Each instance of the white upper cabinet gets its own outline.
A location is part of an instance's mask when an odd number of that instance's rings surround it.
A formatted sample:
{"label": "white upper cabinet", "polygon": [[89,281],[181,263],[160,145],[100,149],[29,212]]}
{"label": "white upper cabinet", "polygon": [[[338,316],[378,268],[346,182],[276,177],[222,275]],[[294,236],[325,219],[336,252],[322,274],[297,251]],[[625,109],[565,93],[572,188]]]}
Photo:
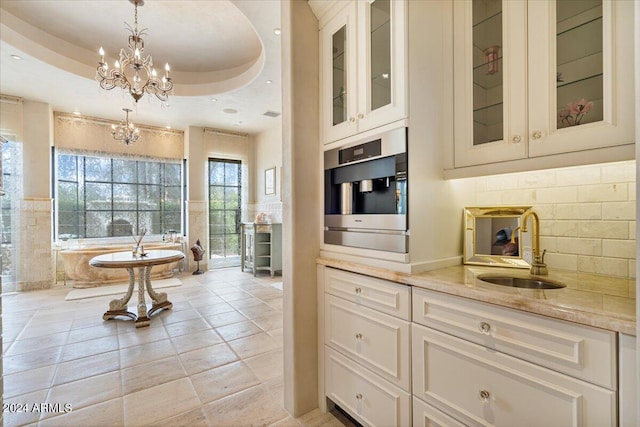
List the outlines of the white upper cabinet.
{"label": "white upper cabinet", "polygon": [[406,16],[406,2],[385,0],[359,0],[336,3],[342,9],[330,16],[326,22],[321,22],[320,40],[321,86],[321,139],[325,144],[407,117]]}
{"label": "white upper cabinet", "polygon": [[[633,2],[598,0],[527,1],[523,0],[466,0],[453,2],[454,14],[454,168],[458,168],[634,144],[633,32]],[[574,163],[597,163],[606,159],[597,154],[590,157],[584,156]],[[540,160],[534,161],[528,169],[545,167]]]}

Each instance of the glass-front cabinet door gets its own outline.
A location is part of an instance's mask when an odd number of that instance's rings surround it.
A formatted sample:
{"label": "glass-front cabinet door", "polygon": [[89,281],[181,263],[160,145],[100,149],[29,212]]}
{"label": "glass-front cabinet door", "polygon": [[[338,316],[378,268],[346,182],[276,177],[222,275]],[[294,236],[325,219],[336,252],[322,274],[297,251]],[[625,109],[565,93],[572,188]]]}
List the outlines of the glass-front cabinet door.
{"label": "glass-front cabinet door", "polygon": [[357,132],[356,116],[358,91],[357,82],[357,61],[356,12],[356,2],[348,5],[321,29],[320,35],[321,65],[321,115],[322,139],[326,142],[337,140]]}
{"label": "glass-front cabinet door", "polygon": [[[633,2],[604,0],[462,0],[453,2],[454,18],[454,161],[455,168],[605,148],[633,144],[634,137],[633,28]],[[623,159],[631,152],[626,148],[587,153],[563,161],[567,164],[581,164]],[[541,168],[549,165],[537,163],[528,168]]]}
{"label": "glass-front cabinet door", "polygon": [[406,46],[407,33],[406,16],[407,2],[403,0],[356,0],[336,2],[336,7],[342,8],[329,21],[321,23],[320,39],[321,61],[321,95],[322,99],[321,118],[322,139],[325,144],[405,118],[407,114],[407,61]]}
{"label": "glass-front cabinet door", "polygon": [[526,78],[524,58],[526,54],[526,40],[522,30],[526,22],[526,3],[515,1],[489,0],[454,1],[454,53],[455,163],[456,167],[516,159],[526,157],[526,104]]}
{"label": "glass-front cabinet door", "polygon": [[359,40],[358,45],[359,49],[358,61],[360,90],[357,117],[359,132],[377,127],[407,117],[407,104],[406,89],[407,85],[406,42],[407,37],[406,12],[407,5],[405,1],[391,0],[359,0],[358,4],[359,28],[358,32]]}
{"label": "glass-front cabinet door", "polygon": [[557,0],[557,1],[528,2],[529,28],[529,49],[528,60],[530,108],[529,113],[529,123],[530,157],[633,143],[633,98],[633,7],[626,1],[594,0]]}

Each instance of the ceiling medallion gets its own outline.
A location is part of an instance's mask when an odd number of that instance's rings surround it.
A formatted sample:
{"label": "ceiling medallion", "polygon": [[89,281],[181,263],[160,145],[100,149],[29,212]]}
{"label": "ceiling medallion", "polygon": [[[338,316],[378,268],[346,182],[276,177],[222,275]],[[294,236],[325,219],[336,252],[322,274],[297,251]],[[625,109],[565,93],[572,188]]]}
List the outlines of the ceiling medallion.
{"label": "ceiling medallion", "polygon": [[[108,90],[118,87],[129,91],[136,103],[146,93],[154,95],[162,101],[166,101],[173,88],[173,84],[169,75],[170,68],[168,62],[165,66],[165,74],[162,78],[158,78],[150,55],[143,59],[144,43],[141,35],[146,35],[146,27],[138,31],[138,23],[137,14],[138,6],[144,6],[144,0],[129,0],[135,6],[134,25],[133,29],[129,24],[125,24],[131,34],[128,38],[127,50],[121,49],[119,59],[115,61],[114,67],[110,69],[105,59],[105,52],[101,46],[99,52],[101,58],[97,67],[96,78],[102,88]],[[146,76],[146,81],[141,75],[143,71]]]}
{"label": "ceiling medallion", "polygon": [[128,115],[132,110],[127,108],[123,108],[126,114],[126,119],[118,125],[112,125],[112,135],[114,139],[120,142],[125,145],[130,145],[134,143],[139,139],[140,135],[139,129],[135,127],[133,123],[128,121]]}

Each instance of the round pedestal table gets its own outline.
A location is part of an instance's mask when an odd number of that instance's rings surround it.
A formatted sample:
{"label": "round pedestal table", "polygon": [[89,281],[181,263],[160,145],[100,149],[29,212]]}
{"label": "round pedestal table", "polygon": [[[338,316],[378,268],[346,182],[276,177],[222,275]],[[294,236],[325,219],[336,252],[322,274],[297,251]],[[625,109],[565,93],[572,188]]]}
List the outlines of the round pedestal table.
{"label": "round pedestal table", "polygon": [[[125,316],[134,320],[136,328],[150,325],[150,316],[155,312],[162,309],[172,309],[172,303],[168,301],[166,293],[156,293],[152,287],[150,278],[152,266],[180,261],[185,257],[182,252],[174,250],[150,250],[143,256],[138,255],[134,256],[132,252],[118,252],[100,255],[91,259],[89,263],[92,267],[107,268],[125,268],[129,274],[129,285],[126,295],[119,299],[112,300],[109,305],[109,310],[104,313],[103,319],[108,320],[118,316]],[[138,297],[137,314],[128,311],[128,303],[133,293],[135,285],[135,269],[138,269]],[[144,293],[145,287],[153,302],[151,309],[147,310]]]}

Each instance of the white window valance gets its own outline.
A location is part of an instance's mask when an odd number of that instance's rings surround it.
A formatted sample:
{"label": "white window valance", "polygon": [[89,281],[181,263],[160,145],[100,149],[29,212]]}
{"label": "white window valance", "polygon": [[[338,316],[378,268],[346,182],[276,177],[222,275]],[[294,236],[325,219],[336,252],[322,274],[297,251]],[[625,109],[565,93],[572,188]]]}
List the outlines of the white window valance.
{"label": "white window valance", "polygon": [[140,139],[134,144],[126,146],[115,141],[111,134],[111,125],[120,122],[103,119],[80,116],[80,117],[64,113],[54,112],[54,144],[57,149],[67,149],[85,151],[97,153],[118,153],[124,155],[130,155],[155,158],[182,159],[184,155],[184,132],[180,131],[135,124],[140,130]]}

